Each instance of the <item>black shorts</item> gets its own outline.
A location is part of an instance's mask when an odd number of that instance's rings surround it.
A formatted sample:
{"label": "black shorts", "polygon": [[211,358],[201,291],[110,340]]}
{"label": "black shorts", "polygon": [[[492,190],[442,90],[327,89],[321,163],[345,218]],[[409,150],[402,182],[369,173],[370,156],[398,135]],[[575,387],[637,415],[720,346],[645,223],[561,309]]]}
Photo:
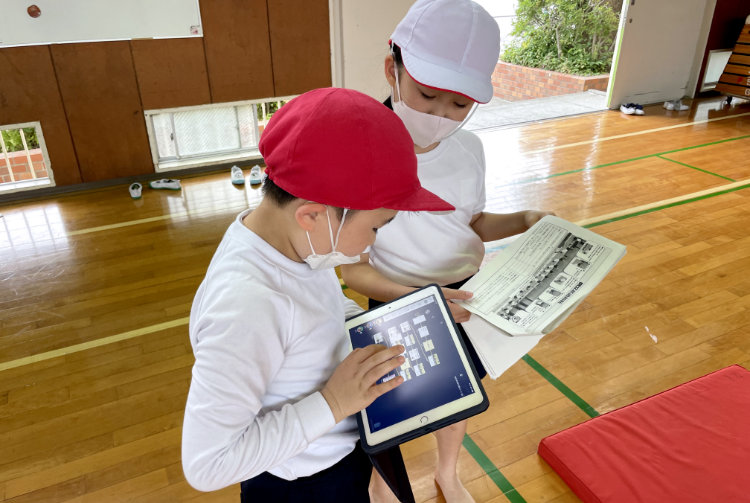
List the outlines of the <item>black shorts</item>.
{"label": "black shorts", "polygon": [[[457,322],[460,337],[461,337],[470,357],[480,379],[484,378],[487,374],[486,370],[483,365],[474,347],[461,324]],[[458,289],[470,278],[466,278],[466,279],[455,283],[443,286],[446,288]],[[368,304],[368,308],[371,309],[384,303],[373,299],[369,299]]]}
{"label": "black shorts", "polygon": [[266,472],[241,483],[241,503],[296,503],[300,502],[319,503],[369,503],[368,488],[373,466],[358,442],[351,453],[332,466],[312,475],[291,480],[285,480]]}

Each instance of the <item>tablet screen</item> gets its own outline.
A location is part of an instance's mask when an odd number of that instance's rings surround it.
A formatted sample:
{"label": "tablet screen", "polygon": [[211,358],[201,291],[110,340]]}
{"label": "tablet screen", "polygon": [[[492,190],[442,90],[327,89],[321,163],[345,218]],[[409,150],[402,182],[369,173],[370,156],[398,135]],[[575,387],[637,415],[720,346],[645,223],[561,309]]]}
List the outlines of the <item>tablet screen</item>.
{"label": "tablet screen", "polygon": [[388,309],[377,308],[367,313],[374,314],[360,324],[348,325],[353,348],[376,344],[381,344],[389,347],[400,344],[405,347],[404,364],[382,378],[381,383],[401,375],[405,380],[400,386],[376,399],[366,410],[367,423],[371,432],[377,432],[407,419],[417,417],[424,413],[474,393],[475,389],[470,372],[460,354],[453,333],[453,325],[442,310],[437,297],[433,294],[419,297],[404,305],[395,305]]}

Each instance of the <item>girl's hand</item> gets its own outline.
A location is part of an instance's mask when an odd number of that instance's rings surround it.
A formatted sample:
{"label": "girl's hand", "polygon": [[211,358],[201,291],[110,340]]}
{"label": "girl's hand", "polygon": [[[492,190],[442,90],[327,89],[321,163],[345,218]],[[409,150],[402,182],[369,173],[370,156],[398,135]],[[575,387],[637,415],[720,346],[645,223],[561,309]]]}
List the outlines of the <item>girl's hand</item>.
{"label": "girl's hand", "polygon": [[468,321],[471,315],[470,312],[458,304],[452,302],[453,299],[458,300],[469,300],[473,295],[473,293],[464,290],[460,290],[441,287],[442,292],[447,301],[447,305],[456,323],[460,323]]}
{"label": "girl's hand", "polygon": [[382,384],[375,384],[381,378],[404,363],[404,357],[400,356],[405,350],[404,345],[397,345],[390,348],[380,345],[370,345],[364,348],[357,348],[344,359],[337,367],[321,392],[331,408],[336,423],[370,405],[375,399],[398,386],[404,381],[400,375]]}
{"label": "girl's hand", "polygon": [[550,215],[556,215],[555,212],[547,211],[529,210],[524,213],[524,222],[527,228],[531,227],[545,216]]}

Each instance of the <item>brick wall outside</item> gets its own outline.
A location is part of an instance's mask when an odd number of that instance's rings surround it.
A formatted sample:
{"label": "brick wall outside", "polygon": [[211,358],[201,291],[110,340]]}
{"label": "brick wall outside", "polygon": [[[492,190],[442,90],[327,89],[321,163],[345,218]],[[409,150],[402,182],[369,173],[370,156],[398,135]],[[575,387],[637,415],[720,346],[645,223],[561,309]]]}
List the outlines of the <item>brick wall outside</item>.
{"label": "brick wall outside", "polygon": [[609,74],[589,77],[572,75],[541,69],[526,67],[498,61],[492,78],[495,97],[510,101],[515,101],[582,92],[591,89],[606,91],[609,78]]}
{"label": "brick wall outside", "polygon": [[[15,181],[28,180],[33,178],[25,151],[8,152],[8,160],[14,176]],[[48,176],[42,154],[41,149],[31,149],[29,152],[37,178],[44,178]],[[5,157],[0,149],[0,183],[6,183],[11,181],[8,171],[8,164]]]}

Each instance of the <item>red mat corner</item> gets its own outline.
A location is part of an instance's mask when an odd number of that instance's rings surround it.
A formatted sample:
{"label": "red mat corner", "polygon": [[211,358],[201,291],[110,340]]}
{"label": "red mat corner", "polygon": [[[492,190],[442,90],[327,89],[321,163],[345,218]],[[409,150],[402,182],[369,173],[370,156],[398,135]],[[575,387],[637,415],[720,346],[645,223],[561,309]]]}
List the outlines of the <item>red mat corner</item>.
{"label": "red mat corner", "polygon": [[538,453],[585,503],[731,503],[750,502],[750,371],[738,365],[732,365],[544,438],[538,448]]}

